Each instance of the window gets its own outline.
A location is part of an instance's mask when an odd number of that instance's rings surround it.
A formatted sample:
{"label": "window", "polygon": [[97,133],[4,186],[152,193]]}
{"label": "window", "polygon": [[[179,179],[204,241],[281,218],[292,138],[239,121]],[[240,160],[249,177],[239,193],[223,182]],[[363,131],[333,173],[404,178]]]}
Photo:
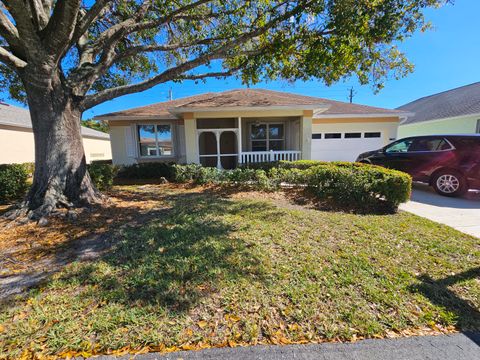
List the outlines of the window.
{"label": "window", "polygon": [[347,138],[361,138],[361,133],[345,133],[344,137]]}
{"label": "window", "polygon": [[170,124],[165,124],[159,125],[151,124],[149,125],[138,125],[137,129],[138,131],[138,137],[140,153],[140,156],[145,157],[150,157],[169,156],[173,155],[172,129]]}
{"label": "window", "polygon": [[322,134],[320,133],[316,133],[318,134],[312,134],[312,139],[322,139]]}
{"label": "window", "polygon": [[341,133],[326,133],[325,135],[325,139],[340,139],[341,137]]}
{"label": "window", "polygon": [[480,119],[477,120],[476,129],[476,133],[479,133],[480,135]]}
{"label": "window", "polygon": [[251,124],[251,151],[257,151],[284,150],[284,124]]}
{"label": "window", "polygon": [[379,132],[367,132],[364,134],[364,138],[379,138],[381,137],[381,133]]}
{"label": "window", "polygon": [[394,143],[387,147],[385,151],[388,153],[404,153],[408,152],[411,145],[413,141],[412,139],[409,139],[400,141]]}
{"label": "window", "polygon": [[409,152],[427,152],[442,151],[451,149],[453,147],[443,138],[419,138],[414,140],[409,148]]}

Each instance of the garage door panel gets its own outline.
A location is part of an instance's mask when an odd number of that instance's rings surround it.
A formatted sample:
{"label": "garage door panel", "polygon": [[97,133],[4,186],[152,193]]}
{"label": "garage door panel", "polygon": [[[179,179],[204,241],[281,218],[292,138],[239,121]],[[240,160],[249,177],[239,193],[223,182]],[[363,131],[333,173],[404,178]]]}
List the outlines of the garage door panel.
{"label": "garage door panel", "polygon": [[343,139],[345,138],[337,139],[312,139],[312,160],[337,161],[355,161],[359,154],[364,152],[378,149],[383,147],[383,138],[361,138]]}

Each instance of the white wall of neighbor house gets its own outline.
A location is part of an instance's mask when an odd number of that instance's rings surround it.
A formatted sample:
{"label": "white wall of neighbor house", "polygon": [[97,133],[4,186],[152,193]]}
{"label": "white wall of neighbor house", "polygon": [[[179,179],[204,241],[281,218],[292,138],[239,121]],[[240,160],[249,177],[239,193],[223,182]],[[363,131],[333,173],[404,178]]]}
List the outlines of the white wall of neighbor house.
{"label": "white wall of neighbor house", "polygon": [[[398,118],[374,118],[370,119],[366,118],[358,119],[313,119],[312,132],[314,138],[316,134],[322,138],[312,140],[311,158],[314,160],[333,161],[355,161],[358,155],[364,152],[379,149],[391,142],[396,138],[398,123]],[[370,138],[366,137],[365,133],[380,133],[380,137],[374,137]],[[325,134],[340,134],[340,138],[325,138]],[[344,134],[353,134],[360,137],[347,138]]]}
{"label": "white wall of neighbor house", "polygon": [[85,156],[87,163],[98,160],[108,160],[112,159],[111,144],[110,140],[106,139],[104,140],[96,138],[83,137],[83,141]]}
{"label": "white wall of neighbor house", "polygon": [[[34,146],[34,137],[31,129],[18,127],[0,127],[0,164],[34,162],[35,147]],[[110,142],[108,139],[101,139],[84,137],[83,140],[86,159],[87,163],[96,160],[108,160],[112,158]]]}
{"label": "white wall of neighbor house", "polygon": [[419,123],[400,125],[398,129],[398,137],[400,138],[412,136],[429,135],[463,134],[471,134],[480,133],[480,114],[473,115],[426,121]]}

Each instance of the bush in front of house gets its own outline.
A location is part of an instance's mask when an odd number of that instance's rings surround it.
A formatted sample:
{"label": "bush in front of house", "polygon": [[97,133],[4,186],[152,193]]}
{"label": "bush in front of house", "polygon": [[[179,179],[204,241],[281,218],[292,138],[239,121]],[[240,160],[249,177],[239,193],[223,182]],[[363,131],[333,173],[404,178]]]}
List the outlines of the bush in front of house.
{"label": "bush in front of house", "polygon": [[192,182],[199,185],[212,184],[218,184],[239,185],[260,188],[265,190],[269,188],[270,182],[266,172],[260,169],[238,168],[231,170],[221,170],[211,167],[206,167],[196,164],[189,164],[187,165],[174,165],[174,181],[179,183]]}
{"label": "bush in front of house", "polygon": [[113,184],[114,179],[119,171],[119,167],[105,162],[93,162],[87,166],[88,170],[91,178],[97,189],[102,190],[106,190],[110,188]]}
{"label": "bush in front of house", "polygon": [[159,179],[163,177],[170,181],[174,179],[175,175],[173,163],[156,162],[151,162],[149,163],[143,163],[124,166],[118,171],[117,178],[122,179]]}
{"label": "bush in front of house", "polygon": [[219,170],[215,168],[206,168],[199,165],[175,165],[175,182],[193,182],[197,184],[211,184],[242,185],[267,190],[277,189],[283,186],[303,187],[311,190],[316,197],[333,203],[341,207],[363,212],[393,212],[397,210],[399,204],[409,199],[411,190],[411,178],[408,174],[372,165],[346,162],[330,162],[304,161],[294,162],[282,162],[267,172],[261,169],[239,168],[232,170]]}
{"label": "bush in front of house", "polygon": [[395,212],[398,208],[398,205],[408,200],[411,192],[412,179],[408,174],[398,171],[370,165],[353,166],[347,166],[344,164],[317,165],[305,170],[305,177],[309,188],[313,190],[317,197],[324,199],[332,199],[340,205],[352,207],[364,212],[379,211]]}
{"label": "bush in front of house", "polygon": [[28,189],[28,185],[27,181],[29,177],[29,167],[25,164],[2,164],[0,167],[0,203],[5,204],[10,202],[15,201],[23,197]]}

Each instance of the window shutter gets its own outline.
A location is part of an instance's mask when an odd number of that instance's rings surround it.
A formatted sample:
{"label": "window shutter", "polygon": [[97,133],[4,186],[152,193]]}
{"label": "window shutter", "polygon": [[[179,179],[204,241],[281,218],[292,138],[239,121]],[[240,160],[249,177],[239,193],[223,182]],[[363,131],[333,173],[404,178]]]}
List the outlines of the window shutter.
{"label": "window shutter", "polygon": [[134,158],[136,157],[136,149],[134,136],[134,132],[131,127],[126,127],[125,130],[125,140],[127,157]]}

